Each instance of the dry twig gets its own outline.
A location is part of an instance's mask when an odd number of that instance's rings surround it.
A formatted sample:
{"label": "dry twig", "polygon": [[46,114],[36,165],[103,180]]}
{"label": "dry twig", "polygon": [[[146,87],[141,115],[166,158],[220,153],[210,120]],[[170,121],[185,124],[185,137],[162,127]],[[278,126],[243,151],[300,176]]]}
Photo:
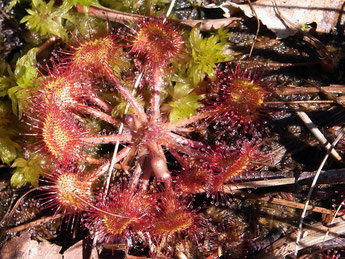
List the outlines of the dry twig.
{"label": "dry twig", "polygon": [[[268,202],[274,204],[290,207],[298,209],[302,209],[306,206],[302,203],[294,202],[276,198],[266,197],[262,197],[258,195],[250,193],[243,192],[238,190],[229,192],[228,190],[224,190],[224,192],[229,193],[235,194],[247,197],[247,198],[254,199],[260,201]],[[324,208],[316,206],[312,206],[310,204],[307,208],[308,211],[316,212],[324,214],[333,215],[334,215],[334,211]]]}
{"label": "dry twig", "polygon": [[[134,14],[127,13],[107,8],[99,6],[91,5],[88,9],[88,14],[91,16],[107,20],[116,22],[121,23],[126,25],[130,22],[134,22],[146,18],[146,16]],[[222,19],[202,20],[173,20],[171,21],[179,23],[188,27],[194,27],[199,25],[200,30],[205,31],[216,30],[222,27],[226,27],[231,26],[233,22],[241,20],[241,18],[233,17],[229,18]],[[78,4],[75,9],[80,13],[85,13],[84,6]]]}
{"label": "dry twig", "polygon": [[29,222],[6,230],[6,234],[9,234],[22,231],[26,229],[34,227],[48,222],[52,220],[57,219],[62,217],[62,214],[58,214],[51,216],[43,217],[34,221]]}
{"label": "dry twig", "polygon": [[335,158],[338,160],[341,160],[341,156],[338,153],[334,148],[331,148],[331,145],[321,132],[311,120],[307,114],[305,112],[301,111],[296,111],[297,114],[300,118],[305,124],[306,126],[313,134],[317,139],[323,146],[326,150],[330,149],[330,152],[333,156]]}
{"label": "dry twig", "polygon": [[[303,238],[300,239],[300,246],[297,247],[298,251],[304,248],[319,244],[319,243],[333,239],[339,237],[345,233],[345,216],[337,218],[332,226],[328,227],[323,225],[322,223],[318,223],[311,225],[306,225],[304,233]],[[259,252],[258,258],[265,259],[277,259],[283,258],[288,255],[294,253],[295,247],[296,237],[299,231],[296,231],[291,234],[278,240],[268,247],[264,249],[260,254]],[[324,240],[324,235],[329,229],[329,236]]]}
{"label": "dry twig", "polygon": [[295,249],[295,256],[297,256],[299,248],[302,231],[303,223],[309,203],[311,196],[312,193],[316,185],[319,176],[323,167],[332,151],[338,142],[343,136],[345,132],[345,127],[337,137],[332,144],[328,149],[327,153],[321,163],[312,183],[309,191],[307,196],[307,200],[300,220],[298,232],[296,240]]}
{"label": "dry twig", "polygon": [[325,91],[328,93],[345,93],[345,85],[339,85],[331,84],[330,86],[326,86],[320,87],[321,86],[315,87],[307,87],[299,86],[299,87],[288,85],[287,87],[281,88],[276,89],[275,92],[279,95],[288,95],[305,94],[316,93]]}

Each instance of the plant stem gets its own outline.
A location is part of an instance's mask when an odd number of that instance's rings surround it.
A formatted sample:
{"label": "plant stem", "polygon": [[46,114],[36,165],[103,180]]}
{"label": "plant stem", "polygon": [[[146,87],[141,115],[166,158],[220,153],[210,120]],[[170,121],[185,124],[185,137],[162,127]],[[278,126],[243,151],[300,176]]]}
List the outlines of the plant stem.
{"label": "plant stem", "polygon": [[82,137],[81,140],[87,143],[90,143],[98,145],[99,144],[105,144],[116,143],[117,141],[126,143],[131,142],[132,138],[133,137],[129,134],[119,134],[115,135],[111,135],[99,136],[86,137]]}
{"label": "plant stem", "polygon": [[205,145],[201,143],[197,142],[187,138],[171,132],[170,133],[169,131],[168,136],[172,138],[176,143],[185,145],[190,146],[194,148],[205,148]]}
{"label": "plant stem", "polygon": [[[119,147],[120,141],[116,142],[114,149],[114,151],[109,169],[108,175],[106,179],[105,186],[105,196],[107,196],[110,184],[110,180],[111,180],[113,168],[115,164],[115,162],[117,155]],[[143,72],[139,74],[139,75],[137,78],[132,91],[132,95],[135,95],[135,92],[139,85],[142,77],[143,76]],[[120,125],[119,129],[118,134],[122,134],[122,133],[124,126],[123,121]],[[128,111],[129,107],[129,103],[127,103],[125,108],[124,113],[125,115]]]}
{"label": "plant stem", "polygon": [[155,176],[166,183],[167,185],[166,187],[171,186],[171,178],[170,171],[168,170],[166,158],[164,154],[163,150],[161,146],[154,142],[151,142],[146,145],[150,153],[150,162],[152,170]]}
{"label": "plant stem", "polygon": [[127,100],[132,106],[137,117],[142,121],[147,121],[147,115],[146,115],[143,107],[127,89],[121,84],[113,73],[111,67],[108,63],[108,65],[104,67],[104,70],[108,79],[112,82],[123,97],[127,99]]}
{"label": "plant stem", "polygon": [[97,96],[96,96],[92,98],[91,97],[91,101],[95,104],[97,105],[102,109],[107,112],[111,112],[112,108],[111,106],[107,104],[107,103]]}
{"label": "plant stem", "polygon": [[115,124],[116,120],[114,118],[107,114],[103,112],[98,110],[91,107],[82,105],[83,106],[79,106],[78,109],[79,110],[83,111],[91,115],[96,118],[100,119],[107,122],[111,124]]}
{"label": "plant stem", "polygon": [[160,112],[160,99],[161,89],[163,82],[163,72],[162,68],[158,67],[159,68],[154,69],[152,77],[153,77],[152,87],[151,92],[151,111],[153,115],[152,117],[153,121],[157,121],[160,120],[161,117]]}
{"label": "plant stem", "polygon": [[166,124],[166,127],[167,131],[175,131],[179,129],[177,128],[181,128],[188,125],[203,119],[209,117],[212,113],[208,111],[200,113],[199,113],[189,118],[180,120],[176,123],[170,122]]}

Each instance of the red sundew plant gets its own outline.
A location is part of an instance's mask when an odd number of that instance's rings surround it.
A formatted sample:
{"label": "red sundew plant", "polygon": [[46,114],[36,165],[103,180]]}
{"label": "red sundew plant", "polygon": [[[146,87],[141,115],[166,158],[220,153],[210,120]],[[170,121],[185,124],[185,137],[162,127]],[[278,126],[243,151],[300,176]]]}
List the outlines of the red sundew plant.
{"label": "red sundew plant", "polygon": [[96,182],[96,180],[100,175],[105,166],[106,168],[110,164],[105,164],[98,170],[94,172],[84,172],[80,170],[75,170],[71,167],[63,167],[55,170],[46,176],[46,180],[44,181],[52,185],[48,187],[47,196],[45,199],[44,205],[49,208],[55,209],[55,213],[72,214],[80,213],[88,208],[87,202],[91,203],[93,198],[93,186]]}
{"label": "red sundew plant", "polygon": [[89,228],[94,228],[99,234],[102,237],[113,242],[115,240],[121,240],[133,237],[137,231],[144,231],[148,228],[150,217],[152,217],[152,209],[156,202],[152,197],[142,192],[135,192],[129,189],[117,187],[112,190],[106,198],[101,194],[98,198],[94,208],[89,209],[86,221]]}
{"label": "red sundew plant", "polygon": [[[94,117],[99,118],[112,124],[115,122],[113,118],[107,114],[103,113],[102,110],[109,111],[109,105],[98,97],[96,89],[93,88],[91,82],[87,80],[80,81],[80,76],[74,72],[72,68],[66,69],[55,67],[54,70],[59,70],[58,74],[48,69],[49,76],[45,78],[38,90],[32,98],[32,101],[45,107],[49,107],[53,105],[67,111],[75,111],[90,114]],[[90,102],[92,106],[88,105]]]}
{"label": "red sundew plant", "polygon": [[39,105],[34,108],[42,108],[38,111],[35,111],[31,114],[25,114],[31,122],[30,126],[33,129],[31,135],[35,136],[40,140],[35,143],[38,147],[37,151],[44,150],[44,153],[50,155],[60,163],[64,163],[81,159],[82,148],[88,143],[80,141],[83,136],[87,136],[87,132],[81,124],[73,117],[65,111],[60,110],[57,106],[51,106],[48,108],[43,108],[44,106]]}
{"label": "red sundew plant", "polygon": [[98,35],[98,36],[92,34],[90,39],[83,37],[79,38],[75,36],[76,44],[70,46],[71,51],[64,51],[67,56],[66,60],[69,66],[78,71],[83,72],[87,75],[91,73],[98,76],[105,76],[108,72],[109,67],[118,58],[114,54],[118,48],[120,48],[119,44],[117,44],[116,38],[114,34],[107,32],[105,36]]}
{"label": "red sundew plant", "polygon": [[[118,141],[130,141],[131,137],[129,134],[101,136],[102,135],[91,135],[87,129],[89,125],[84,125],[70,114],[70,113],[55,106],[51,106],[40,110],[41,114],[36,118],[30,126],[34,129],[35,132],[30,134],[38,137],[41,139],[35,143],[39,146],[38,150],[45,150],[45,152],[53,157],[57,163],[64,164],[75,164],[78,160],[83,161],[87,161],[91,163],[101,163],[102,161],[93,158],[87,154],[86,149],[91,148],[95,145],[101,144],[114,143]],[[34,114],[29,117],[32,119]]]}
{"label": "red sundew plant", "polygon": [[[202,107],[188,117],[182,117],[177,122],[169,120],[169,110],[164,108],[166,100],[162,97],[165,92],[164,86],[168,84],[167,69],[184,49],[181,32],[169,21],[159,18],[149,18],[136,23],[127,45],[121,42],[128,42],[128,36],[124,39],[112,32],[102,36],[96,36],[80,41],[67,52],[67,56],[57,58],[57,64],[51,68],[32,99],[35,104],[26,113],[33,129],[32,135],[40,139],[37,144],[49,154],[54,167],[51,173],[46,176],[53,185],[48,192],[50,199],[45,205],[74,213],[85,211],[87,216],[85,226],[92,229],[101,236],[114,241],[132,239],[140,233],[140,237],[150,248],[158,256],[167,242],[183,236],[196,236],[203,224],[198,209],[194,208],[193,202],[198,193],[214,193],[223,191],[223,185],[246,174],[256,153],[256,147],[244,143],[240,152],[233,152],[234,148],[242,147],[238,144],[210,144],[210,140],[199,135],[196,125],[212,121],[220,124],[235,121],[245,127],[259,122],[260,115],[264,99],[268,94],[267,90],[249,70],[241,71],[239,66],[234,72],[228,67],[222,72],[218,70],[217,81],[212,86],[212,95],[208,96]],[[117,73],[113,67],[119,48],[126,50],[128,56],[143,60],[143,67],[135,68],[135,59],[131,71],[138,74],[143,73],[151,80],[140,89],[137,95],[125,86],[125,74]],[[112,108],[107,100],[103,99],[98,88],[100,81],[104,84],[101,90],[113,88],[132,108],[131,114],[126,114],[121,118],[114,118],[110,113]],[[117,144],[112,159],[107,153],[100,158],[96,147],[105,144]],[[99,178],[113,179],[109,192],[107,185],[95,191],[91,186]],[[99,166],[95,174],[81,169]],[[114,168],[118,169],[115,179],[107,176],[112,173]],[[90,119],[96,121],[98,125],[93,127],[89,124]],[[79,170],[66,170],[66,165]],[[103,120],[107,126],[101,131]],[[59,166],[63,169],[54,169]]]}
{"label": "red sundew plant", "polygon": [[[204,101],[205,105],[205,109],[213,113],[213,117],[222,117],[221,121],[223,125],[228,125],[233,128],[243,127],[243,129],[246,133],[258,131],[265,123],[264,117],[265,109],[263,105],[264,101],[270,94],[269,88],[267,82],[263,82],[258,72],[253,72],[246,68],[244,69],[239,65],[234,69],[228,66],[223,70],[217,72],[217,80],[211,87],[211,91]],[[216,122],[220,120],[216,118]]]}
{"label": "red sundew plant", "polygon": [[170,59],[174,57],[182,51],[182,45],[183,41],[182,36],[175,26],[174,26],[164,18],[147,18],[137,23],[133,34],[130,39],[131,43],[131,51],[136,54],[145,57],[145,60],[150,66],[163,68]]}
{"label": "red sundew plant", "polygon": [[176,192],[182,194],[180,195],[187,194],[194,194],[199,193],[208,192],[210,187],[209,184],[212,183],[214,175],[210,169],[204,167],[200,167],[197,163],[192,163],[189,167],[182,170],[174,180],[175,182],[175,186]]}
{"label": "red sundew plant", "polygon": [[239,177],[243,176],[247,173],[251,166],[251,161],[258,157],[258,153],[255,146],[253,147],[247,143],[237,152],[232,152],[224,145],[218,146],[213,149],[213,153],[210,154],[208,167],[212,168],[214,175],[211,182],[213,191],[221,191],[224,185],[229,182],[234,182],[234,179],[238,179]]}
{"label": "red sundew plant", "polygon": [[194,239],[196,243],[198,239],[198,232],[202,227],[203,224],[201,219],[196,212],[196,209],[192,209],[187,205],[185,201],[180,201],[170,194],[168,194],[160,200],[157,213],[150,223],[150,228],[148,232],[152,237],[156,244],[160,244],[162,242],[175,241],[183,235],[186,235]]}

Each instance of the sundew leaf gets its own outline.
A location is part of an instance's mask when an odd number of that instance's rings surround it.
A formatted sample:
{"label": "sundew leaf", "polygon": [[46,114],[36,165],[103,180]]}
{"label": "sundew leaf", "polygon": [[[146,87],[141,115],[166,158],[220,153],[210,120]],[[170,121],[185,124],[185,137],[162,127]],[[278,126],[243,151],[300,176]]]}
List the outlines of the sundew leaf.
{"label": "sundew leaf", "polygon": [[40,175],[43,170],[41,166],[44,162],[44,161],[40,155],[36,155],[32,157],[33,158],[27,160],[23,158],[18,158],[13,162],[12,167],[16,167],[14,173],[11,178],[11,185],[15,187],[19,188],[28,183],[29,183],[34,186],[38,186],[38,183]]}
{"label": "sundew leaf", "polygon": [[176,122],[182,119],[191,117],[192,115],[196,114],[197,110],[197,109],[201,107],[201,103],[199,102],[203,97],[194,93],[191,93],[175,101],[170,102],[169,104],[172,108],[171,112],[170,110],[169,118],[171,122]]}

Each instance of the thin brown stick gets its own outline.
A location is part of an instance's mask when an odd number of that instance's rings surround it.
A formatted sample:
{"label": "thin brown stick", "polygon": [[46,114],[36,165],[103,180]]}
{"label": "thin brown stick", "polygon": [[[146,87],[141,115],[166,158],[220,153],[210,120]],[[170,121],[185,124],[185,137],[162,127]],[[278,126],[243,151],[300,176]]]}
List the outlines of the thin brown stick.
{"label": "thin brown stick", "polygon": [[247,0],[249,7],[250,5],[251,10],[253,13],[256,19],[257,23],[257,28],[255,36],[253,40],[253,43],[252,43],[249,55],[250,58],[252,54],[252,52],[253,50],[258,37],[259,32],[260,28],[260,21],[254,7],[253,6],[251,2],[251,0]]}
{"label": "thin brown stick", "polygon": [[328,97],[339,105],[343,107],[345,107],[344,102],[343,102],[338,98],[332,94],[330,93],[326,90],[316,84],[312,82],[309,81],[307,82],[315,87],[322,93]]}
{"label": "thin brown stick", "polygon": [[[258,195],[250,193],[243,192],[239,190],[233,191],[229,191],[225,189],[224,192],[233,194],[247,197],[248,198],[271,203],[285,206],[303,210],[305,206],[305,204],[276,198],[266,197],[262,197]],[[324,214],[333,215],[335,211],[324,208],[316,206],[313,206],[309,205],[307,209],[310,211],[316,212]]]}
{"label": "thin brown stick", "polygon": [[226,192],[230,192],[236,190],[252,188],[261,188],[278,186],[294,184],[296,183],[296,179],[292,177],[288,177],[290,178],[281,178],[277,179],[261,180],[255,181],[243,182],[232,184],[228,184],[224,186]]}
{"label": "thin brown stick", "polygon": [[[296,111],[297,114],[300,118],[305,124],[306,126],[313,134],[322,145],[327,151],[331,146],[331,145],[321,132],[311,120],[307,114],[305,112],[301,111]],[[341,156],[338,153],[333,147],[331,151],[332,156],[338,160],[341,160]]]}
{"label": "thin brown stick", "polygon": [[[339,237],[345,233],[345,216],[337,218],[334,223],[331,227],[324,226],[322,223],[318,223],[311,225],[306,225],[305,228],[304,237],[300,239],[300,244],[301,244],[298,248],[298,250],[315,245],[320,244],[321,242],[330,240]],[[286,237],[284,237],[275,242],[271,245],[266,248],[258,254],[257,258],[266,259],[273,259],[284,258],[288,255],[294,253],[295,246],[295,242],[298,231],[297,230],[292,233]],[[329,234],[325,240],[324,235],[329,229]]]}
{"label": "thin brown stick", "polygon": [[[113,174],[113,169],[115,164],[116,156],[117,158],[120,143],[118,140],[115,145],[113,154],[108,172],[105,183],[105,197],[107,196],[109,189],[111,179]],[[135,95],[137,89],[142,77],[144,72],[141,72],[138,76],[136,80],[132,91],[132,95]],[[122,134],[124,128],[124,124],[125,123],[121,122],[118,132],[118,134]],[[124,113],[125,115],[128,111],[129,107],[129,103],[127,103],[125,108]]]}
{"label": "thin brown stick", "polygon": [[331,84],[333,85],[325,86],[314,87],[296,86],[288,85],[287,87],[281,88],[276,89],[275,92],[279,95],[288,95],[301,94],[318,93],[322,91],[320,89],[329,93],[345,93],[345,85],[341,85]]}
{"label": "thin brown stick", "polygon": [[[272,68],[287,67],[306,66],[310,66],[315,65],[320,63],[318,62],[308,62],[290,63],[274,62],[266,63],[268,62],[255,61],[235,60],[230,60],[232,61],[220,62],[218,63],[233,63],[237,64],[238,63],[243,64],[247,64],[249,68],[250,67],[259,67],[264,66],[265,68],[265,70]],[[237,53],[232,53],[232,55],[243,55],[243,53],[241,52],[235,52]]]}
{"label": "thin brown stick", "polygon": [[[258,188],[266,188],[294,184],[301,182],[311,181],[315,175],[316,175],[317,171],[313,172],[305,172],[301,173],[297,179],[294,177],[290,177],[275,179],[255,180],[255,178],[251,179],[248,175],[248,182],[235,182],[232,184],[226,184],[225,186],[226,190],[230,192],[234,190],[246,189],[251,188],[257,189]],[[321,171],[318,183],[323,184],[340,184],[345,183],[345,169],[337,169],[335,170],[331,170]],[[274,177],[283,176],[283,175],[276,174]],[[267,176],[262,176],[265,177]]]}
{"label": "thin brown stick", "polygon": [[340,133],[339,133],[337,137],[333,142],[328,149],[326,154],[319,167],[311,185],[309,190],[304,208],[303,212],[302,213],[299,225],[298,234],[297,234],[295,250],[295,256],[297,256],[300,244],[300,240],[302,235],[302,231],[304,219],[306,215],[307,208],[308,208],[311,196],[313,191],[316,186],[317,181],[326,162],[331,152],[337,144],[340,139],[342,138],[345,133],[345,129],[344,127]]}
{"label": "thin brown stick", "polygon": [[305,100],[301,101],[268,101],[263,103],[263,104],[270,105],[276,105],[293,104],[329,104],[336,103],[332,100]]}
{"label": "thin brown stick", "polygon": [[[134,14],[127,13],[107,8],[99,6],[90,5],[88,9],[88,15],[99,18],[120,23],[127,25],[130,22],[135,22],[147,18],[146,16]],[[221,19],[205,20],[171,20],[173,21],[189,27],[194,27],[199,25],[200,30],[205,31],[216,30],[222,27],[226,27],[230,26],[233,22],[241,20],[242,18],[232,17],[230,18]],[[86,13],[83,5],[77,4],[76,8],[77,12],[82,13]]]}
{"label": "thin brown stick", "polygon": [[44,217],[21,225],[11,228],[7,230],[6,229],[6,234],[9,234],[22,231],[26,229],[34,227],[48,222],[52,220],[57,219],[62,217],[62,214],[56,214],[56,215]]}

